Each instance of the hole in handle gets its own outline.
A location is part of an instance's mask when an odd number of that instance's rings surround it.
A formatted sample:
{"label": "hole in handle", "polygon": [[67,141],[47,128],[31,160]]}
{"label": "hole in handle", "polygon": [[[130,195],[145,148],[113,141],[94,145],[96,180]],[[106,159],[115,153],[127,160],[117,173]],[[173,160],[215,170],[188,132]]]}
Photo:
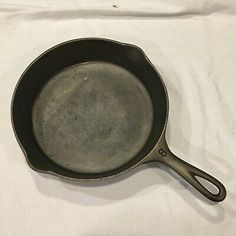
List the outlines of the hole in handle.
{"label": "hole in handle", "polygon": [[214,185],[214,184],[203,178],[199,176],[195,176],[195,177],[201,184],[202,185],[210,192],[215,195],[216,195],[220,192],[219,191],[218,187]]}

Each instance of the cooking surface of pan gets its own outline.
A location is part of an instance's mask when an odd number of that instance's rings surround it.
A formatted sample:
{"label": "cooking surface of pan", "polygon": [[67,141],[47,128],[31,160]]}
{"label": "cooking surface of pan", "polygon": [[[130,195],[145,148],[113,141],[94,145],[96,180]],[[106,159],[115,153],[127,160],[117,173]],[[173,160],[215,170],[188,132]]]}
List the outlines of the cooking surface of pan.
{"label": "cooking surface of pan", "polygon": [[74,65],[66,68],[57,74],[44,85],[35,102],[33,108],[33,126],[36,139],[42,150],[48,157],[56,163],[64,167],[77,172],[97,173],[111,170],[125,164],[133,158],[144,146],[150,134],[153,121],[153,112],[151,99],[145,87],[133,74],[121,67],[114,64],[101,62],[90,62]]}

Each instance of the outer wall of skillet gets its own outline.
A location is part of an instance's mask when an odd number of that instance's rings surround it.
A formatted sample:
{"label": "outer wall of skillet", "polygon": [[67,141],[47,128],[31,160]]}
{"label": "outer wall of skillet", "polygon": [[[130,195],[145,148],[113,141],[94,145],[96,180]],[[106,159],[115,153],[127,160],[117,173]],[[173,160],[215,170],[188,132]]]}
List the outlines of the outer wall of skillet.
{"label": "outer wall of skillet", "polygon": [[[12,122],[17,139],[24,152],[27,161],[30,167],[35,170],[41,172],[49,172],[53,174],[65,177],[79,179],[101,179],[117,175],[141,163],[154,147],[160,138],[165,128],[168,110],[168,102],[166,90],[162,80],[157,72],[142,50],[136,46],[106,39],[92,38],[86,38],[84,39],[72,40],[58,45],[48,50],[31,63],[22,75],[16,87],[12,102]],[[154,116],[151,133],[143,149],[126,164],[106,172],[93,174],[73,172],[58,165],[49,159],[40,148],[34,136],[32,121],[32,108],[35,100],[45,83],[57,73],[67,67],[76,64],[91,61],[99,61],[112,63],[120,66],[131,72],[141,81],[148,91],[152,101]]]}

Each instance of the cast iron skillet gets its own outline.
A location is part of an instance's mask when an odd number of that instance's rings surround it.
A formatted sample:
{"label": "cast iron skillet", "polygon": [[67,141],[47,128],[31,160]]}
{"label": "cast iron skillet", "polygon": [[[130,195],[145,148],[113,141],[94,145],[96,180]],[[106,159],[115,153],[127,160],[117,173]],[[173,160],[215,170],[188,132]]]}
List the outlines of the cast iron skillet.
{"label": "cast iron skillet", "polygon": [[[159,74],[141,49],[136,46],[111,40],[98,38],[83,38],[62,43],[46,51],[30,64],[21,77],[16,87],[12,102],[12,122],[16,136],[30,167],[39,172],[43,172],[74,179],[99,180],[115,176],[125,172],[140,164],[155,161],[163,163],[178,173],[202,194],[212,201],[222,201],[226,195],[226,189],[220,182],[210,175],[178,158],[171,152],[166,143],[165,133],[168,111],[168,96],[164,83]],[[197,177],[203,178],[217,187],[219,193],[215,194],[202,185]]]}

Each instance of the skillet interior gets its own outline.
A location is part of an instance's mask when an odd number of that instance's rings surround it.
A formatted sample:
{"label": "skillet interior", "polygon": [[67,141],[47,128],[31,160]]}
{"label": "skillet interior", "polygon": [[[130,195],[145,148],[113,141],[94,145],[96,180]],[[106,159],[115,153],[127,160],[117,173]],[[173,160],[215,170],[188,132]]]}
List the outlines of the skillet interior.
{"label": "skillet interior", "polygon": [[153,119],[153,111],[150,97],[146,89],[135,76],[117,65],[101,62],[91,62],[83,64],[79,64],[66,68],[62,71],[54,76],[43,88],[34,103],[32,116],[34,132],[37,141],[44,153],[52,160],[59,165],[76,172],[95,173],[105,172],[123,165],[133,158],[144,146],[149,136],[152,127]]}
{"label": "skillet interior", "polygon": [[[66,42],[51,49],[42,55],[26,69],[17,87],[13,100],[12,113],[13,123],[17,137],[27,154],[28,162],[31,167],[39,171],[49,171],[61,175],[74,178],[86,178],[93,179],[106,177],[117,174],[130,168],[142,160],[156,144],[164,128],[167,114],[167,100],[164,87],[158,74],[139,48],[131,45],[123,44],[114,41],[101,39],[84,39]],[[61,89],[65,92],[71,89],[69,99],[54,99],[63,93]],[[81,82],[88,86],[81,90]],[[55,116],[51,115],[56,107],[57,109]],[[86,76],[87,72],[91,73],[92,77]],[[65,106],[61,106],[62,101],[66,101]],[[75,137],[80,134],[80,140]],[[91,115],[92,110],[97,112]],[[87,127],[87,132],[83,128]],[[86,143],[91,145],[86,147]],[[92,156],[93,158],[85,159]]]}

